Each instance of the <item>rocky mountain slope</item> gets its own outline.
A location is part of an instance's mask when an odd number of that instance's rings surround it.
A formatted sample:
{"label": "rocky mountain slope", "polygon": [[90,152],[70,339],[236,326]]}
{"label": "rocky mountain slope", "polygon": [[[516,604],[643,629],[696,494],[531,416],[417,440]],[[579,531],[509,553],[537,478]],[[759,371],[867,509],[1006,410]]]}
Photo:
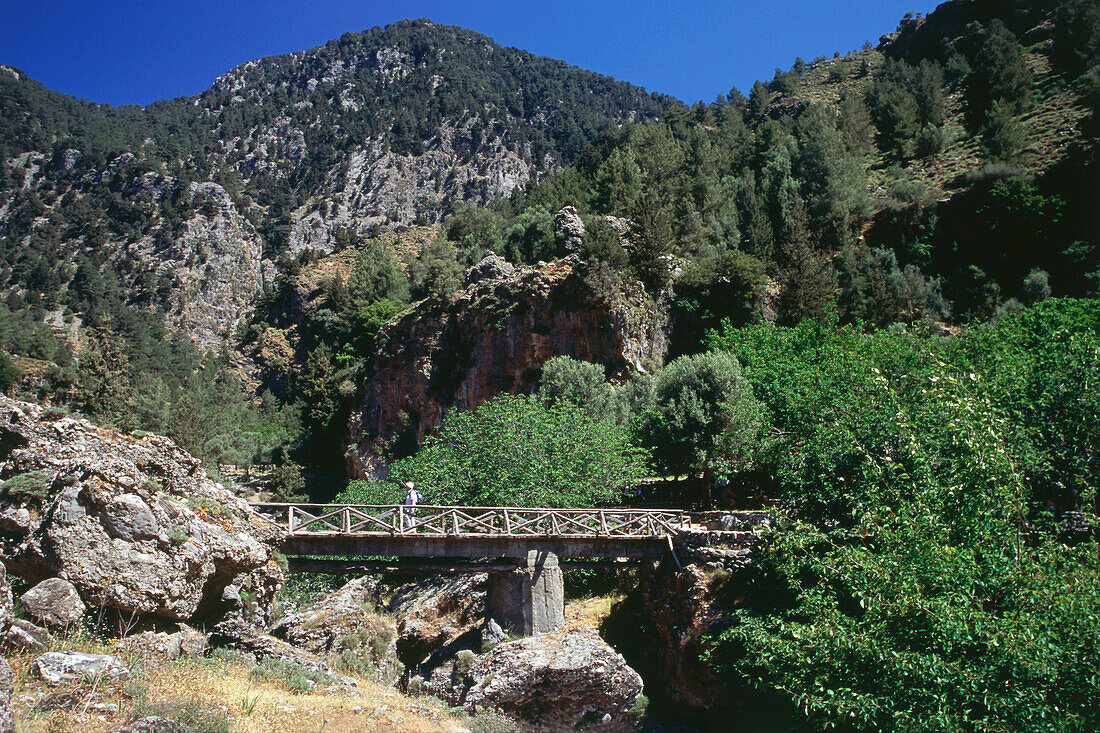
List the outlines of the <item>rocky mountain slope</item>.
{"label": "rocky mountain slope", "polygon": [[314,49],[249,62],[224,74],[204,93],[138,108],[98,105],[52,92],[12,67],[0,66],[0,285],[25,304],[85,311],[101,293],[85,293],[74,276],[82,263],[116,282],[119,299],[158,314],[207,349],[223,342],[260,292],[263,268],[271,278],[276,260],[309,250],[333,251],[333,231],[436,221],[456,200],[483,204],[571,162],[590,140],[621,122],[654,120],[676,102],[613,79],[514,49],[503,48],[476,33],[423,21],[404,22],[351,34]]}

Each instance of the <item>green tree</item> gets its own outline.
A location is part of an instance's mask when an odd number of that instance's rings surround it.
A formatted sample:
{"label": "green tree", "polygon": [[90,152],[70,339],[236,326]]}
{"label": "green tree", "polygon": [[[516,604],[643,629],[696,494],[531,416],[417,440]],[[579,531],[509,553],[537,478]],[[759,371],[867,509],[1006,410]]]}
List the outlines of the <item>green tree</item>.
{"label": "green tree", "polygon": [[818,729],[917,731],[1021,730],[1036,731],[1085,731],[1099,725],[1100,600],[1095,593],[1100,567],[1095,539],[1075,548],[1022,532],[1026,488],[1003,437],[1012,432],[973,374],[939,366],[914,381],[929,399],[913,403],[910,392],[883,374],[871,380],[869,401],[885,405],[886,429],[898,437],[894,453],[884,455],[868,442],[858,414],[838,414],[835,425],[836,440],[851,442],[856,469],[865,476],[868,500],[853,525],[831,530],[801,522],[774,539],[763,563],[789,586],[790,602],[778,608],[738,611],[733,626],[713,639],[711,659],[733,682],[781,692]]}
{"label": "green tree", "polygon": [[611,389],[606,379],[603,365],[579,360],[563,355],[551,358],[543,366],[537,394],[549,407],[563,403],[569,403],[586,410],[594,420],[616,419],[613,413],[614,402]]}
{"label": "green tree", "polygon": [[0,394],[7,394],[16,385],[22,380],[23,375],[21,371],[6,352],[0,350]]}
{"label": "green tree", "polygon": [[414,480],[430,503],[464,505],[578,507],[615,504],[644,472],[645,453],[632,445],[626,431],[606,421],[593,420],[584,409],[565,401],[549,407],[536,397],[501,395],[470,411],[449,413],[441,424],[437,436],[429,437],[417,454],[392,464],[391,477],[397,481]]}
{"label": "green tree", "polygon": [[83,338],[77,375],[78,388],[76,401],[78,406],[92,417],[125,431],[130,431],[139,427],[136,401],[132,381],[133,377],[129,359],[118,335],[108,329],[89,329]]}
{"label": "green tree", "polygon": [[1018,161],[1027,143],[1026,131],[1013,113],[1015,104],[997,99],[992,102],[985,116],[985,120],[982,126],[982,150],[991,161],[1012,162]]}
{"label": "green tree", "polygon": [[751,387],[742,375],[737,358],[730,352],[710,351],[699,355],[679,357],[668,364],[658,375],[654,384],[653,407],[639,417],[638,431],[644,445],[649,448],[659,469],[672,475],[701,474],[703,478],[702,502],[709,503],[709,487],[715,472],[735,472],[746,465],[758,443],[765,421],[762,407],[753,395]]}
{"label": "green tree", "polygon": [[967,92],[968,113],[975,127],[980,125],[995,102],[1000,101],[1008,113],[1015,114],[1028,110],[1032,105],[1032,88],[1034,80],[1023,51],[1016,38],[999,19],[994,19],[988,28],[983,43],[976,56],[973,71],[968,81]]}

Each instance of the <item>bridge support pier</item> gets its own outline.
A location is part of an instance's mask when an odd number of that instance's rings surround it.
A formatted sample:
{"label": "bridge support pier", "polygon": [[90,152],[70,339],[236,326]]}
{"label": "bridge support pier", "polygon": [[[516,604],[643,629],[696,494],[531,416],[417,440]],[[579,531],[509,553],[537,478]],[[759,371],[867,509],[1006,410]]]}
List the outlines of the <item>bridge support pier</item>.
{"label": "bridge support pier", "polygon": [[554,630],[564,623],[564,595],[562,570],[554,553],[543,551],[528,551],[526,558],[526,564],[511,572],[489,572],[486,602],[486,615],[496,621],[505,631],[526,636],[547,633]]}

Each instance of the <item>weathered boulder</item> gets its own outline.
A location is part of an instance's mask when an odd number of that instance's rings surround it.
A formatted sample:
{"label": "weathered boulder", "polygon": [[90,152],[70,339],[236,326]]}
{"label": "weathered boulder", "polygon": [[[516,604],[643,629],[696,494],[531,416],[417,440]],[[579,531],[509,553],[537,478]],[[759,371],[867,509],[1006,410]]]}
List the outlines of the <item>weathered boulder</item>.
{"label": "weathered boulder", "polygon": [[501,643],[490,651],[475,658],[467,670],[453,675],[458,684],[452,686],[448,698],[472,711],[483,709],[496,710],[550,730],[574,730],[589,724],[599,724],[598,730],[625,731],[636,729],[637,720],[631,709],[643,691],[642,679],[615,650],[606,644],[593,629],[582,628],[565,632]]}
{"label": "weathered boulder", "polygon": [[202,657],[207,648],[209,635],[184,625],[180,630],[173,633],[148,631],[128,636],[120,641],[119,648],[139,658],[172,660],[182,657]]}
{"label": "weathered boulder", "polygon": [[32,664],[33,671],[49,685],[58,685],[82,680],[87,677],[98,677],[122,680],[130,679],[130,671],[118,658],[110,655],[91,654],[67,651],[68,652],[48,652],[36,658]]}
{"label": "weathered boulder", "polygon": [[43,651],[49,647],[52,637],[47,630],[23,619],[15,619],[10,626],[3,634],[3,643],[6,648],[14,650],[31,651]]}
{"label": "weathered boulder", "polygon": [[152,614],[178,621],[248,612],[239,591],[247,589],[253,602],[252,613],[263,615],[282,580],[282,570],[271,554],[284,531],[207,477],[199,461],[167,439],[157,436],[134,437],[0,396],[0,479],[26,487],[21,495],[5,494],[0,506],[27,505],[36,516],[23,540],[4,554],[8,566],[29,580],[38,581],[57,576],[71,583],[87,605],[112,608],[128,614]]}
{"label": "weathered boulder", "polygon": [[489,251],[480,261],[468,268],[465,272],[465,281],[468,285],[486,280],[513,277],[516,271],[514,266],[495,252]]}
{"label": "weathered boulder", "polygon": [[13,622],[13,598],[10,584],[7,578],[6,568],[0,562],[0,635],[6,632]]}
{"label": "weathered boulder", "polygon": [[49,578],[36,585],[21,596],[20,601],[24,610],[33,620],[54,631],[66,631],[80,622],[86,608],[73,584],[60,578]]}
{"label": "weathered boulder", "polygon": [[401,587],[392,596],[387,610],[398,622],[397,652],[400,659],[409,667],[415,666],[450,641],[481,624],[484,616],[486,573],[465,575],[444,575],[432,576]]}
{"label": "weathered boulder", "polygon": [[572,206],[566,206],[557,212],[554,219],[554,230],[564,254],[578,251],[582,245],[586,231],[584,224],[576,208]]}
{"label": "weathered boulder", "polygon": [[237,618],[228,618],[214,626],[210,639],[211,643],[217,646],[227,646],[252,655],[258,662],[270,658],[292,663],[313,671],[329,675],[342,684],[353,686],[358,685],[354,678],[342,677],[335,674],[329,665],[307,650],[296,647],[261,630]]}
{"label": "weathered boulder", "polygon": [[387,472],[385,445],[419,445],[438,426],[447,410],[471,410],[500,393],[530,393],[537,385],[544,363],[559,354],[605,365],[611,377],[621,380],[636,372],[651,372],[662,364],[668,350],[671,325],[668,303],[661,299],[655,307],[646,293],[625,289],[612,297],[595,298],[589,284],[566,262],[555,262],[539,268],[520,268],[513,277],[488,279],[472,284],[451,303],[424,301],[379,332],[377,349],[368,362],[349,421],[346,452],[349,475],[356,478],[381,477]]}
{"label": "weathered boulder", "polygon": [[399,672],[396,653],[397,630],[393,622],[375,611],[375,605],[378,601],[378,584],[375,578],[367,576],[349,582],[340,589],[307,608],[283,618],[271,629],[271,634],[295,646],[317,654],[344,653],[345,659],[372,673],[377,679],[394,679]]}
{"label": "weathered boulder", "polygon": [[12,669],[6,660],[0,658],[0,733],[14,733],[15,729],[14,718],[14,707],[12,699],[14,688],[14,677]]}

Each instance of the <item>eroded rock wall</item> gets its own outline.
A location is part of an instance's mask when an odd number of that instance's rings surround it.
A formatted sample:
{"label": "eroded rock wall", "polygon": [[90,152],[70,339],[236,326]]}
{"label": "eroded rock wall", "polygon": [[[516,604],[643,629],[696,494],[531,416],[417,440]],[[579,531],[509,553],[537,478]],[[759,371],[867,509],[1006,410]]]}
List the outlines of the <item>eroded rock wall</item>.
{"label": "eroded rock wall", "polygon": [[447,409],[469,410],[500,393],[528,393],[536,387],[543,363],[559,354],[606,365],[612,378],[624,378],[632,372],[650,372],[662,363],[668,349],[670,322],[666,305],[654,305],[644,293],[622,293],[613,305],[592,298],[581,278],[566,260],[472,283],[453,303],[441,304],[426,301],[381,333],[379,350],[372,359],[349,423],[347,459],[349,475],[356,478],[381,477],[386,471],[386,449],[393,447],[407,451],[417,446],[439,425]]}

